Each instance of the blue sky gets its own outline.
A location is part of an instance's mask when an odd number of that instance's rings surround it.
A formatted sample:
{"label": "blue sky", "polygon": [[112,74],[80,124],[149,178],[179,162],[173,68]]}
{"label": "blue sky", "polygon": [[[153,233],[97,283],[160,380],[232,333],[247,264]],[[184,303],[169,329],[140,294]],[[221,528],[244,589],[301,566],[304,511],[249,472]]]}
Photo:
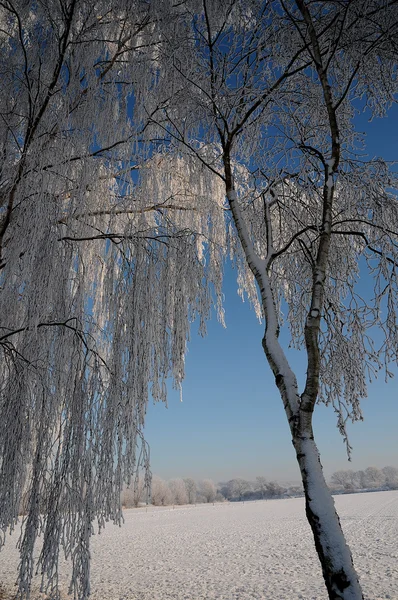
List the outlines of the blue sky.
{"label": "blue sky", "polygon": [[[183,387],[183,403],[180,402],[178,393],[170,391],[168,408],[161,404],[149,405],[144,436],[150,444],[152,472],[166,479],[176,477],[211,478],[219,482],[235,477],[254,479],[258,474],[281,481],[299,481],[300,477],[286,419],[280,398],[261,346],[263,331],[248,303],[243,303],[238,296],[234,270],[227,266],[224,289],[225,298],[226,330],[219,324],[214,316],[208,324],[207,338],[201,338],[193,327],[186,362],[186,377]],[[322,405],[317,406],[314,421],[315,434],[327,479],[337,469],[362,469],[370,465],[380,467],[390,464],[398,467],[398,425],[397,378],[387,383],[381,378],[368,387],[368,397],[362,404],[365,421],[349,426],[349,436],[353,451],[352,462],[348,463],[345,447],[336,427],[336,419],[333,410]],[[357,120],[357,130],[367,131],[367,148],[370,156],[381,156],[388,160],[397,160],[398,124],[398,106],[394,105],[386,119],[377,119],[369,124],[367,115],[361,115]],[[296,352],[290,357],[299,379],[305,372],[305,358]]]}

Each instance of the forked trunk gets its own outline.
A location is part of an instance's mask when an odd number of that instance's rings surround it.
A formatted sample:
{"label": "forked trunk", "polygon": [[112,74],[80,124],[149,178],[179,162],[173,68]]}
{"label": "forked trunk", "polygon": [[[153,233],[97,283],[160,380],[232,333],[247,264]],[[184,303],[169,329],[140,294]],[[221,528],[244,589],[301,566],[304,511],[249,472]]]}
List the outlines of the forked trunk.
{"label": "forked trunk", "polygon": [[[316,549],[320,560],[329,600],[363,600],[363,594],[353,564],[351,552],[346,542],[330,491],[326,484],[312,430],[312,416],[319,387],[320,356],[319,345],[319,334],[321,317],[323,306],[323,289],[330,242],[330,225],[332,216],[333,180],[327,163],[325,170],[324,210],[323,215],[324,228],[321,237],[317,259],[317,267],[314,268],[312,301],[305,328],[305,337],[308,360],[307,380],[304,393],[300,396],[295,375],[279,342],[279,321],[268,269],[272,250],[271,222],[268,218],[269,233],[268,240],[270,245],[266,259],[262,259],[256,253],[238,203],[231,170],[231,163],[227,146],[224,156],[227,195],[237,230],[248,264],[259,286],[266,322],[265,334],[262,343],[265,354],[275,378],[291,430],[302,477],[306,501],[306,514],[313,533]],[[338,161],[335,156],[334,164],[338,165]]]}
{"label": "forked trunk", "polygon": [[313,533],[316,548],[322,567],[323,575],[330,600],[363,600],[363,595],[353,563],[352,554],[346,542],[335,507],[333,498],[325,481],[317,447],[312,437],[297,436],[293,441],[303,481],[306,504],[306,514]]}

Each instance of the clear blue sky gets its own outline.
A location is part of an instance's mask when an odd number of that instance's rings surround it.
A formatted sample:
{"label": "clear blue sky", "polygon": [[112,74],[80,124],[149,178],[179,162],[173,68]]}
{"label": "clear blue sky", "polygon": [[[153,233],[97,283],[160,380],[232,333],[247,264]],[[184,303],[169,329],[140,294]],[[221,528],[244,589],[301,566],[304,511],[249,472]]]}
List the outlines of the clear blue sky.
{"label": "clear blue sky", "polygon": [[[180,402],[178,393],[170,391],[168,406],[151,404],[148,410],[145,434],[151,448],[152,472],[166,479],[177,477],[211,478],[218,482],[237,477],[253,479],[258,475],[281,481],[299,481],[300,477],[286,419],[278,392],[261,347],[263,331],[248,303],[242,303],[238,296],[234,270],[227,267],[224,290],[225,295],[226,329],[221,326],[214,317],[209,321],[207,338],[201,338],[193,327],[186,362],[186,377],[183,387],[183,403]],[[372,384],[362,405],[365,420],[349,427],[350,442],[353,447],[352,463],[348,463],[344,445],[336,427],[336,420],[333,410],[322,405],[317,406],[315,416],[315,434],[326,476],[339,469],[362,469],[368,466],[398,465],[398,418],[397,377],[387,384],[381,379]],[[358,129],[367,132],[367,147],[370,156],[381,156],[388,160],[398,160],[398,106],[394,106],[386,119],[379,119],[369,123],[366,114],[357,119]],[[305,375],[305,360],[296,351],[291,359],[299,379]]]}

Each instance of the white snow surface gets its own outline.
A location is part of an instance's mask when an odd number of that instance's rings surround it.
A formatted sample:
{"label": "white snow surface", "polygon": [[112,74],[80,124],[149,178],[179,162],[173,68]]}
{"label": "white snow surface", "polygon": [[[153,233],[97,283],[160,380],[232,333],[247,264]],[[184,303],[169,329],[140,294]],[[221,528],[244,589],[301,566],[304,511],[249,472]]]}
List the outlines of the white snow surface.
{"label": "white snow surface", "polygon": [[[125,510],[125,525],[120,528],[109,524],[101,534],[92,537],[91,600],[326,600],[327,596],[308,524],[305,517],[303,498],[224,504]],[[335,501],[348,542],[352,550],[366,600],[398,599],[398,491],[336,496]],[[18,534],[14,533],[0,554],[0,600],[8,600],[13,597],[18,560],[15,544]],[[61,565],[61,583],[62,597],[67,597],[69,570],[67,563]],[[32,600],[46,598],[38,593],[38,577],[34,582]]]}

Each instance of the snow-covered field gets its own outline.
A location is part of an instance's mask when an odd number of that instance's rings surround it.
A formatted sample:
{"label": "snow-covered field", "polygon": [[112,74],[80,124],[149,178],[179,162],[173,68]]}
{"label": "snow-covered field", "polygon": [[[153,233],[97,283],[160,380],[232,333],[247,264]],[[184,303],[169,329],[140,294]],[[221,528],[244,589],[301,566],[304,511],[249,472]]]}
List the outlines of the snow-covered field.
{"label": "snow-covered field", "polygon": [[[192,507],[127,510],[125,514],[126,524],[121,528],[109,525],[103,533],[92,540],[92,600],[99,600],[316,600],[326,600],[321,573],[304,513],[304,500],[294,499],[227,504],[203,505]],[[398,599],[398,491],[337,496],[335,500],[345,533],[353,551],[355,562],[367,600]],[[0,555],[0,600],[11,598],[19,556],[9,539]],[[66,591],[68,572],[64,567],[61,579]],[[34,592],[33,599],[41,597]]]}

